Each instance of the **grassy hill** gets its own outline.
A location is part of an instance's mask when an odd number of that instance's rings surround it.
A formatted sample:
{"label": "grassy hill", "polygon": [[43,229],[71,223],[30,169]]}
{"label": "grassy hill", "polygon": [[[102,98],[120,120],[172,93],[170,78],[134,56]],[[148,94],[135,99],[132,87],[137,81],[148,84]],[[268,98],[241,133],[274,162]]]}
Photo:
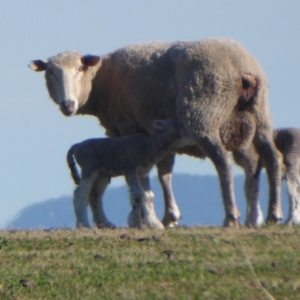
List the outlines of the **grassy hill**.
{"label": "grassy hill", "polygon": [[44,230],[0,231],[0,299],[48,299],[202,299],[299,299],[300,291],[300,227],[268,226],[261,229],[208,227],[180,227],[163,231],[143,230],[135,230],[124,228],[113,230],[72,230],[68,229]]}

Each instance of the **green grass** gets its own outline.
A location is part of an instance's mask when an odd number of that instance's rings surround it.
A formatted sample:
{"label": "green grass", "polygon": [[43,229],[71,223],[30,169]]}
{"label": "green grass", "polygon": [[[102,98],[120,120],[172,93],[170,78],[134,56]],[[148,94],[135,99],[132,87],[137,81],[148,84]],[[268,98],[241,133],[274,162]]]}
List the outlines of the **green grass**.
{"label": "green grass", "polygon": [[[35,231],[0,231],[0,299],[12,299],[16,300],[31,299],[179,299],[290,299],[300,299],[300,227],[270,226],[258,230],[245,228],[181,227],[163,231],[119,229],[115,230],[71,230]],[[19,280],[28,279],[28,286],[24,286]],[[123,234],[127,234],[127,238],[119,238]],[[172,250],[169,254],[163,251]],[[138,238],[145,238],[142,242]]]}

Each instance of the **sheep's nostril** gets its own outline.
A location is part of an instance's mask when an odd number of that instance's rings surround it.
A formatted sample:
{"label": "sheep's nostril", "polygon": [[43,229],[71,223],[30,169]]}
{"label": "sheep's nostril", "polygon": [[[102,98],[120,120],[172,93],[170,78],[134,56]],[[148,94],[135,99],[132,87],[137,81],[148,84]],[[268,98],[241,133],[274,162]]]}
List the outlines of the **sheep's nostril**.
{"label": "sheep's nostril", "polygon": [[75,102],[71,100],[67,100],[63,102],[62,103],[62,107],[67,110],[73,110],[75,106]]}
{"label": "sheep's nostril", "polygon": [[68,116],[74,115],[75,114],[77,110],[77,106],[75,101],[71,100],[68,100],[61,102],[60,107],[61,112],[65,115]]}

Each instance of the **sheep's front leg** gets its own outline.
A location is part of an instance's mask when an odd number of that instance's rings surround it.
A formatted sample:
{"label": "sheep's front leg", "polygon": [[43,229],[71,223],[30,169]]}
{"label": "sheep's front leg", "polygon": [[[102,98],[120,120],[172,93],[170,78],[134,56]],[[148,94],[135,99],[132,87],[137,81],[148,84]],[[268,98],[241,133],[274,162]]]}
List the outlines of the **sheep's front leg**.
{"label": "sheep's front leg", "polygon": [[148,174],[147,176],[140,176],[139,179],[140,183],[144,190],[145,196],[144,204],[142,206],[142,211],[144,222],[148,227],[155,229],[164,229],[164,227],[157,217],[155,212],[153,200],[154,198],[154,194],[151,189],[149,178]]}
{"label": "sheep's front leg", "polygon": [[285,158],[285,177],[287,185],[287,190],[289,202],[289,214],[287,219],[284,224],[290,225],[294,224],[299,226],[300,222],[300,183],[299,172],[300,162],[299,162],[297,157],[287,157],[289,158]]}
{"label": "sheep's front leg", "polygon": [[73,201],[76,218],[76,227],[79,228],[86,227],[90,227],[88,219],[87,208],[89,201],[90,192],[97,174],[93,173],[91,176],[82,178],[80,181],[80,183],[74,192],[74,196]]}
{"label": "sheep's front leg", "polygon": [[206,155],[208,157],[211,159],[217,171],[219,176],[220,184],[225,211],[225,215],[224,226],[232,226],[230,225],[238,226],[239,222],[240,214],[236,204],[234,191],[233,176],[231,166],[231,161],[229,156],[227,152],[222,145],[220,141],[216,138],[205,136],[203,137],[196,137],[197,143]]}
{"label": "sheep's front leg", "polygon": [[90,196],[89,200],[93,215],[93,219],[95,224],[98,228],[116,228],[116,226],[108,220],[105,214],[103,207],[103,203],[102,198],[105,190],[107,186],[110,182],[110,177],[108,176],[98,175],[94,182],[93,186],[90,193]]}
{"label": "sheep's front leg", "polygon": [[246,218],[245,225],[251,227],[260,227],[264,222],[263,214],[261,208],[259,200],[259,186],[260,174],[262,166],[260,159],[252,144],[248,149],[244,149],[237,151],[233,153],[233,157],[236,163],[241,166],[244,170],[246,179],[244,187],[245,195],[247,201],[247,205]]}
{"label": "sheep's front leg", "polygon": [[125,179],[128,186],[129,187],[130,201],[132,208],[131,212],[129,214],[128,219],[128,223],[129,227],[133,227],[142,228],[142,215],[141,217],[142,206],[145,200],[146,196],[139,182],[137,174],[134,172],[135,173],[131,173],[125,174]]}
{"label": "sheep's front leg", "polygon": [[181,218],[181,214],[177,204],[173,193],[172,184],[172,173],[175,159],[175,155],[171,154],[161,160],[157,165],[158,175],[161,186],[163,190],[165,209],[164,216],[162,222],[165,227],[172,227],[178,224],[178,222]]}
{"label": "sheep's front leg", "polygon": [[259,155],[262,160],[267,172],[269,184],[269,201],[268,216],[266,222],[269,223],[277,223],[281,222],[283,216],[281,208],[281,182],[282,178],[281,174],[282,168],[282,160],[281,155],[278,151],[274,144],[272,132],[271,133],[264,130],[259,130],[256,134],[254,140],[254,144]]}

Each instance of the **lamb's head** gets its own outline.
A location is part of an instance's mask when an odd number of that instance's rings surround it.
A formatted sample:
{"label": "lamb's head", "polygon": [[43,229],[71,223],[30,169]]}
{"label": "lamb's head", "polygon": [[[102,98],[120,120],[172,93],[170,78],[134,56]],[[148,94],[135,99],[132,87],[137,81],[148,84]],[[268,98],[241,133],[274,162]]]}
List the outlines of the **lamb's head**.
{"label": "lamb's head", "polygon": [[100,58],[99,56],[91,55],[83,55],[79,52],[75,51],[66,51],[59,54],[46,60],[34,60],[29,65],[30,68],[35,71],[45,71],[45,75],[46,83],[50,97],[54,100],[55,103],[59,105],[60,109],[64,115],[69,116],[76,114],[77,110],[86,103],[92,88],[92,80],[95,74]]}
{"label": "lamb's head", "polygon": [[165,119],[161,120],[154,120],[152,124],[151,133],[151,135],[154,135],[165,134],[170,138],[172,139],[172,142],[168,148],[172,150],[175,149],[183,147],[188,145],[192,145],[196,144],[195,141],[188,132],[184,126],[179,120],[175,119]]}

